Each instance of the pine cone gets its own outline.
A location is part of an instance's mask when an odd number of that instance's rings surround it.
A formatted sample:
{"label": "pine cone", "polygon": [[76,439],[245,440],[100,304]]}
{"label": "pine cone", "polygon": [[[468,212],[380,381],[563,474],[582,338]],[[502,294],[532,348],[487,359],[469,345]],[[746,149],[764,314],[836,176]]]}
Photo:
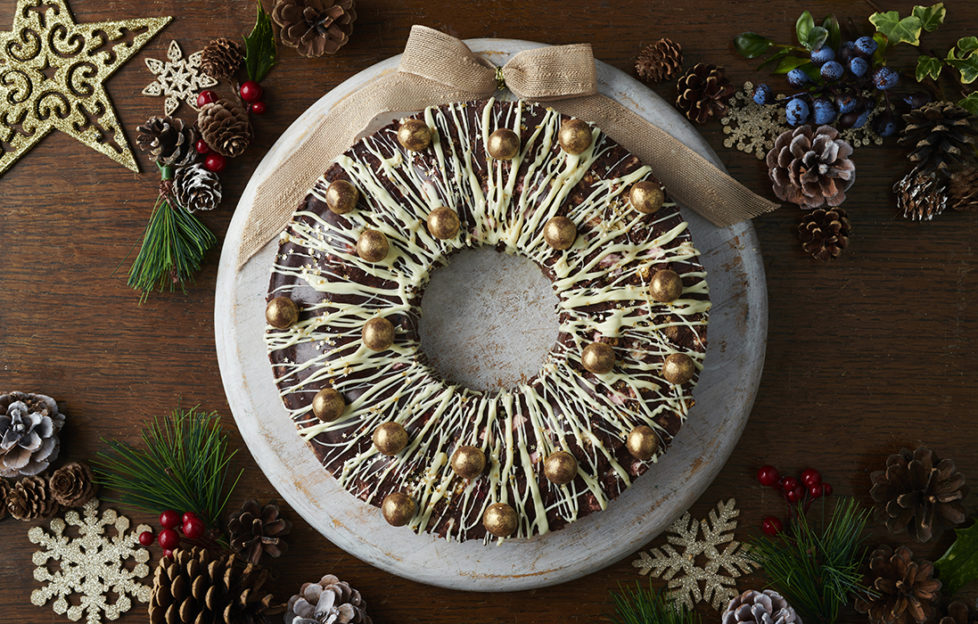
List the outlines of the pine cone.
{"label": "pine cone", "polygon": [[227,38],[219,38],[212,41],[203,49],[201,59],[201,68],[204,73],[216,79],[226,79],[235,75],[244,60],[244,56],[241,46],[237,41]]}
{"label": "pine cone", "polygon": [[797,204],[806,209],[818,208],[825,205],[833,207],[841,205],[846,199],[845,192],[855,181],[855,167],[850,158],[854,150],[849,143],[839,137],[839,131],[829,126],[812,127],[808,124],[783,132],[776,140],[774,147],[767,153],[766,160],[774,193],[781,200]]}
{"label": "pine cone", "polygon": [[267,578],[267,571],[250,564],[245,565],[234,555],[214,555],[204,549],[195,547],[176,551],[172,556],[163,558],[157,566],[149,606],[149,624],[258,624],[266,621],[265,616],[274,611],[272,594],[262,594],[262,587]]}
{"label": "pine cone", "polygon": [[52,398],[45,395],[15,392],[0,395],[0,476],[9,478],[25,475],[37,475],[46,469],[58,457],[60,450],[59,434],[65,420],[64,415],[59,412],[57,404]]}
{"label": "pine cone", "polygon": [[285,624],[372,624],[371,618],[367,615],[365,602],[358,591],[345,582],[332,575],[326,575],[317,583],[305,583],[298,594],[291,597],[288,602],[285,617]]}
{"label": "pine cone", "polygon": [[204,105],[198,113],[198,127],[203,138],[211,149],[222,156],[232,158],[242,155],[247,148],[252,138],[252,129],[247,113],[244,108],[228,100],[220,99]]}
{"label": "pine cone", "polygon": [[947,177],[963,163],[975,163],[974,145],[978,131],[975,126],[974,119],[968,111],[950,102],[940,101],[922,106],[904,115],[905,127],[900,136],[899,144],[909,147],[908,159],[916,164],[916,168],[926,172],[937,172],[943,177]]}
{"label": "pine cone", "polygon": [[802,624],[801,618],[797,616],[795,611],[780,594],[772,590],[757,591],[753,590],[748,590],[731,600],[721,617],[721,624]]}
{"label": "pine cone", "polygon": [[96,487],[92,471],[87,464],[76,462],[71,462],[60,467],[51,474],[48,484],[52,497],[63,507],[78,507],[84,505],[95,495]]}
{"label": "pine cone", "polygon": [[270,503],[261,508],[255,499],[244,503],[240,511],[230,517],[228,524],[228,532],[232,551],[242,556],[245,560],[257,565],[263,554],[276,558],[287,550],[287,544],[282,538],[290,532],[292,527],[291,523],[280,516],[280,509],[276,504]]}
{"label": "pine cone", "polygon": [[0,520],[4,519],[7,515],[8,512],[7,508],[9,495],[12,489],[12,483],[5,478],[0,477]]}
{"label": "pine cone", "polygon": [[214,210],[220,203],[222,198],[222,189],[219,176],[199,163],[178,169],[173,182],[172,192],[177,204],[189,212]]}
{"label": "pine cone", "polygon": [[12,517],[18,520],[27,521],[49,518],[57,512],[58,504],[51,494],[47,480],[40,476],[28,476],[18,481],[12,485],[7,495],[7,510]]}
{"label": "pine cone", "polygon": [[938,622],[938,624],[975,624],[976,618],[967,604],[960,600],[949,602],[945,609],[945,614]]}
{"label": "pine cone", "polygon": [[186,126],[181,119],[167,116],[150,118],[142,125],[137,127],[137,143],[142,151],[149,153],[159,164],[174,166],[184,166],[194,161],[197,156],[195,145],[197,138],[197,133],[193,126]]}
{"label": "pine cone", "polygon": [[277,0],[271,14],[272,20],[281,27],[280,39],[283,44],[295,48],[302,57],[318,57],[327,54],[334,54],[348,42],[353,29],[353,23],[357,17],[355,0]]}
{"label": "pine cone", "polygon": [[868,613],[871,624],[908,624],[912,621],[921,624],[935,619],[937,610],[935,604],[940,595],[941,581],[934,578],[934,566],[930,561],[914,560],[912,551],[906,546],[899,546],[895,552],[887,545],[877,547],[870,557],[870,572],[875,577],[870,587],[876,595],[858,597],[855,603],[856,610],[861,613]]}
{"label": "pine cone", "polygon": [[798,235],[804,252],[816,260],[823,261],[839,257],[846,248],[851,231],[850,223],[846,211],[840,207],[827,209],[817,209],[807,212],[802,218],[798,226]]}
{"label": "pine cone", "polygon": [[886,520],[886,527],[893,533],[897,534],[909,531],[917,542],[927,542],[932,538],[935,521],[942,521],[953,526],[961,523],[967,518],[962,502],[966,494],[965,479],[950,459],[939,460],[932,450],[919,446],[912,454],[908,449],[903,449],[887,458],[885,470],[871,473],[872,487],[870,493]]}
{"label": "pine cone", "polygon": [[726,110],[726,103],[735,91],[733,87],[725,76],[723,68],[712,64],[698,63],[679,78],[677,85],[676,107],[685,114],[688,119],[698,124],[705,124],[711,117],[722,115]]}
{"label": "pine cone", "polygon": [[648,83],[657,83],[675,78],[682,69],[683,58],[681,45],[668,38],[661,38],[660,40],[643,48],[635,60],[635,70],[640,79]]}
{"label": "pine cone", "polygon": [[978,168],[974,167],[970,167],[956,172],[951,175],[949,186],[949,198],[951,207],[957,211],[972,211],[978,209]]}
{"label": "pine cone", "polygon": [[897,198],[897,206],[905,218],[916,221],[931,220],[945,210],[948,200],[947,185],[944,178],[939,176],[936,172],[926,172],[919,169],[915,169],[894,185],[893,190]]}

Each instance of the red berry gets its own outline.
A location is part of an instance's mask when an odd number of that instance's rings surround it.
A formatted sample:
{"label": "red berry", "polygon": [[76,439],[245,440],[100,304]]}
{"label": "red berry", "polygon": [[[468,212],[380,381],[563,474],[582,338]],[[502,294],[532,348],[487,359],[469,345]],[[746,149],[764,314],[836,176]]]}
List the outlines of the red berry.
{"label": "red berry", "polygon": [[256,102],[261,99],[263,92],[262,88],[256,81],[249,80],[240,85],[239,91],[241,98],[246,102]]}
{"label": "red berry", "polygon": [[186,537],[190,539],[197,539],[203,536],[205,529],[203,521],[196,517],[192,517],[183,523],[183,532]]}
{"label": "red berry", "polygon": [[164,549],[163,552],[163,556],[166,557],[172,557],[173,555],[173,550],[171,549]]}
{"label": "red berry", "polygon": [[144,531],[140,533],[138,539],[140,544],[145,547],[150,547],[155,540],[155,537],[152,531]]}
{"label": "red berry", "polygon": [[765,465],[758,469],[757,475],[758,481],[765,486],[775,486],[779,480],[779,475],[777,469],[769,465]]}
{"label": "red berry", "polygon": [[159,533],[158,539],[160,546],[164,549],[175,549],[180,543],[180,538],[176,530],[167,528]]}
{"label": "red berry", "polygon": [[790,477],[786,477],[783,482],[781,486],[786,493],[791,491],[798,487],[798,482],[796,478]]}
{"label": "red berry", "polygon": [[217,100],[217,96],[215,92],[210,90],[204,90],[199,93],[197,97],[196,103],[198,108],[202,107],[207,104],[211,103]]}
{"label": "red berry", "polygon": [[210,148],[208,144],[202,139],[198,139],[195,144],[195,149],[197,153],[202,154],[206,154],[210,152]]}
{"label": "red berry", "polygon": [[802,486],[798,486],[793,489],[785,491],[785,496],[789,503],[795,503],[800,501],[803,497],[805,491],[800,487]]}
{"label": "red berry", "polygon": [[823,483],[821,484],[822,488],[822,495],[824,496],[828,496],[832,494],[833,489],[831,485],[827,483]]}
{"label": "red berry", "polygon": [[162,512],[159,518],[160,525],[165,529],[173,529],[179,526],[181,518],[179,513],[173,510],[167,510]]}
{"label": "red berry", "polygon": [[805,470],[801,474],[801,481],[806,486],[811,487],[822,482],[820,473],[816,470],[810,468]]}
{"label": "red berry", "polygon": [[217,173],[224,169],[226,165],[226,161],[225,156],[212,152],[207,154],[204,161],[204,165],[207,170]]}
{"label": "red berry", "polygon": [[761,528],[764,533],[770,536],[774,536],[781,532],[783,526],[781,520],[773,516],[768,516],[763,519]]}
{"label": "red berry", "polygon": [[816,499],[822,496],[822,485],[817,483],[808,487],[808,494],[812,499]]}
{"label": "red berry", "polygon": [[198,516],[192,511],[187,511],[182,515],[181,522],[185,524],[189,519],[194,518],[198,518]]}
{"label": "red berry", "polygon": [[266,111],[266,106],[264,102],[260,101],[257,101],[250,104],[250,109],[251,113],[258,115],[263,115]]}

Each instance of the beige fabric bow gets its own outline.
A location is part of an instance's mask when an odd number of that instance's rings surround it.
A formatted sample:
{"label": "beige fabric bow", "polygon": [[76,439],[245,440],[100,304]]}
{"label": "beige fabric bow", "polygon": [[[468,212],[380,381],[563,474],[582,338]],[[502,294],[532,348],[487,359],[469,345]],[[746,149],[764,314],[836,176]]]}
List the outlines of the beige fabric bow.
{"label": "beige fabric bow", "polygon": [[589,44],[542,47],[517,53],[501,69],[471,51],[464,42],[433,29],[415,25],[412,30],[397,71],[377,79],[336,104],[308,134],[306,139],[284,162],[277,171],[260,185],[249,213],[238,264],[242,265],[285,228],[298,204],[333,159],[351,146],[358,135],[378,114],[419,110],[431,105],[490,97],[502,85],[522,99],[546,102],[558,111],[593,123],[648,165],[674,199],[694,210],[722,228],[776,209],[779,205],[759,197],[677,139],[610,98],[597,93],[594,59]]}

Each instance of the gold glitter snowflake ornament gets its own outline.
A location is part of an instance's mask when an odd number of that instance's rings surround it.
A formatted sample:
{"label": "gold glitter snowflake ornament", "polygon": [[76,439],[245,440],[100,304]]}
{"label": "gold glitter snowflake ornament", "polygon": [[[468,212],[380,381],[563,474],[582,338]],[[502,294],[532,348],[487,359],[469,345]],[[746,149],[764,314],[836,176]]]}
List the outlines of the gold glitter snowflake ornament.
{"label": "gold glitter snowflake ornament", "polygon": [[668,529],[666,545],[641,554],[632,564],[641,573],[668,580],[667,597],[692,609],[697,601],[709,602],[716,610],[722,610],[732,598],[739,594],[734,579],[752,570],[756,565],[745,556],[743,546],[733,539],[739,513],[734,498],[726,502],[720,501],[705,520],[694,520],[688,511]]}
{"label": "gold glitter snowflake ornament", "polygon": [[[83,517],[76,511],[70,511],[50,522],[50,533],[36,526],[28,532],[28,540],[44,548],[33,554],[34,578],[45,584],[31,594],[31,603],[41,607],[55,597],[52,607],[56,614],[64,614],[73,621],[80,621],[84,615],[86,624],[99,624],[105,620],[115,620],[132,608],[132,597],[141,602],[148,602],[152,588],[138,581],[149,575],[149,551],[138,546],[138,534],[152,529],[143,524],[130,531],[130,520],[110,509],[98,514],[99,500],[93,499],[83,507]],[[68,598],[77,595],[79,599],[76,605]],[[110,601],[106,594],[114,594],[114,601]],[[108,527],[111,536],[104,535]],[[77,531],[78,537],[71,536]]]}
{"label": "gold glitter snowflake ornament", "polygon": [[166,62],[146,57],[146,65],[157,78],[142,90],[142,95],[155,96],[165,96],[164,111],[166,116],[172,115],[183,101],[196,110],[198,109],[196,102],[197,96],[201,90],[216,85],[218,81],[203,72],[201,68],[202,50],[194,53],[185,58],[179,44],[174,40],[169,43]]}

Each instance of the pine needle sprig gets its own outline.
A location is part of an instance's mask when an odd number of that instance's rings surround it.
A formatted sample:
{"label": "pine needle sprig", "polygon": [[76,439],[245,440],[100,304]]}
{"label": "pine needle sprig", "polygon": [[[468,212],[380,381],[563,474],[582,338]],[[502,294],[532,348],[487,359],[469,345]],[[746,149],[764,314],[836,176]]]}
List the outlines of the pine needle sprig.
{"label": "pine needle sprig", "polygon": [[689,609],[683,604],[669,601],[660,590],[655,589],[650,582],[648,587],[644,587],[636,581],[634,589],[620,586],[618,592],[613,592],[614,614],[609,620],[612,624],[700,624],[700,616]]}
{"label": "pine needle sprig", "polygon": [[170,509],[181,512],[193,510],[209,527],[220,528],[225,507],[243,471],[239,472],[233,479],[229,479],[229,465],[236,452],[228,450],[228,438],[221,428],[217,412],[204,413],[196,406],[189,409],[177,409],[162,417],[157,417],[142,433],[142,449],[120,441],[105,441],[110,449],[99,453],[93,462],[97,482],[118,494],[117,498],[108,500],[130,508],[157,513]]}
{"label": "pine needle sprig", "polygon": [[832,624],[837,620],[840,608],[858,595],[867,592],[863,582],[862,568],[867,556],[865,529],[870,516],[869,510],[863,509],[853,498],[842,498],[836,503],[828,523],[824,521],[824,501],[821,527],[811,524],[801,508],[788,529],[774,538],[760,537],[753,541],[747,555],[759,565],[771,583],[803,617],[806,622]]}

